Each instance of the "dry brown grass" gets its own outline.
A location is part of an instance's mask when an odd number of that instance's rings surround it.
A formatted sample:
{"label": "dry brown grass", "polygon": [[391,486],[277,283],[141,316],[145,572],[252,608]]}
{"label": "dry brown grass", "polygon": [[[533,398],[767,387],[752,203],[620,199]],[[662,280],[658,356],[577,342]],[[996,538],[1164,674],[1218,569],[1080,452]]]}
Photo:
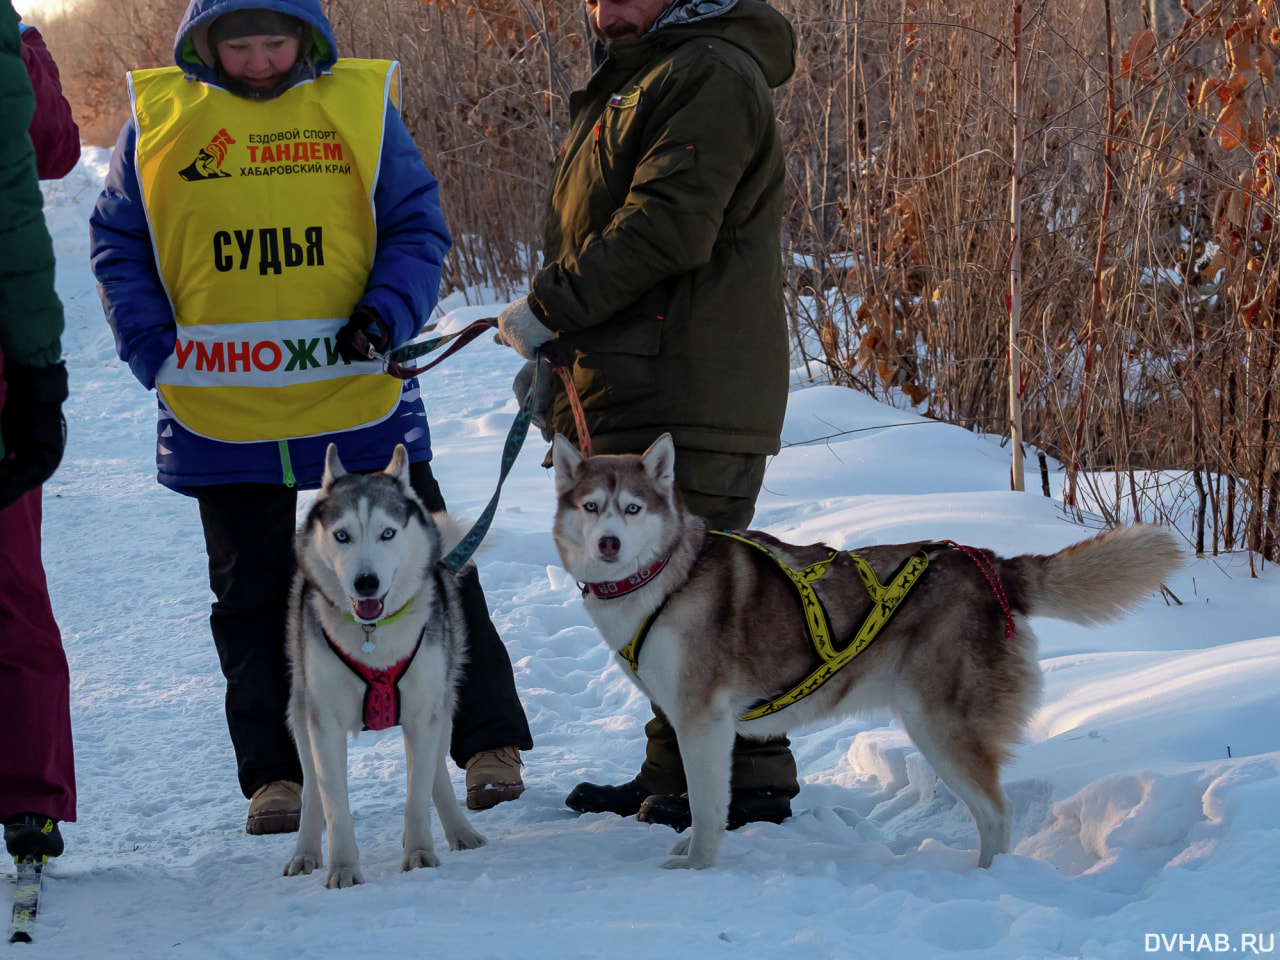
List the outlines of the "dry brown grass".
{"label": "dry brown grass", "polygon": [[[1160,519],[1156,498],[1130,471],[1186,469],[1204,519],[1203,549],[1245,548],[1270,560],[1280,559],[1280,385],[1277,381],[1276,119],[1268,106],[1280,33],[1274,0],[1213,0],[1177,14],[1159,37],[1145,30],[1138,11],[1114,9],[1110,73],[1104,25],[1109,0],[1068,0],[1023,8],[1025,70],[1021,352],[1026,440],[1070,465],[1077,495],[1092,470],[1116,470],[1115,489],[1096,491],[1111,514],[1135,491],[1141,517]],[[784,227],[788,305],[796,350],[814,377],[845,383],[974,429],[1007,435],[1009,207],[1013,128],[1009,3],[982,0],[777,0],[801,32],[799,72],[776,96],[788,155],[789,206]],[[450,290],[486,283],[518,296],[535,268],[546,184],[555,151],[567,132],[567,94],[589,71],[579,0],[326,0],[343,54],[397,58],[404,64],[406,122],[442,186],[442,201],[458,242],[444,281]],[[123,70],[169,62],[172,34],[185,6],[180,0],[90,0],[74,22],[44,24],[89,142],[110,144],[124,117]],[[1103,207],[1108,166],[1113,187]]]}

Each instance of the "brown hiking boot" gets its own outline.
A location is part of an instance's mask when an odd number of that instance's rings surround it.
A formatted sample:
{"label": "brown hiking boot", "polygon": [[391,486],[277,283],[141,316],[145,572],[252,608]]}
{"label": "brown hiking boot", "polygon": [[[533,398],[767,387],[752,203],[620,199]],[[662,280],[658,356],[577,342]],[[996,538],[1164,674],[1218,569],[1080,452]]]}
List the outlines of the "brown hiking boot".
{"label": "brown hiking boot", "polygon": [[503,747],[497,749],[482,751],[473,756],[466,764],[467,808],[474,810],[488,809],[500,803],[518,798],[525,790],[520,771],[522,764],[519,750],[513,747]]}
{"label": "brown hiking boot", "polygon": [[296,832],[299,828],[302,788],[300,784],[285,780],[277,780],[260,787],[252,796],[246,825],[246,833],[254,835],[261,835]]}

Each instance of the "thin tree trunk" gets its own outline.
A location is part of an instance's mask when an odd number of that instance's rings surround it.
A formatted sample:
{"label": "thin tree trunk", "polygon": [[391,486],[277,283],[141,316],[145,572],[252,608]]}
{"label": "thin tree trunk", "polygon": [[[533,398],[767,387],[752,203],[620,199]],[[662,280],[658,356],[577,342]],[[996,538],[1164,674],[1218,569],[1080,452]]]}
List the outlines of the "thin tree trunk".
{"label": "thin tree trunk", "polygon": [[1008,352],[1010,365],[1009,384],[1010,436],[1012,449],[1011,486],[1016,492],[1025,490],[1023,454],[1022,407],[1022,359],[1019,336],[1022,296],[1022,199],[1024,164],[1023,99],[1022,0],[1015,0],[1013,14],[1013,113],[1014,117],[1013,160],[1010,195],[1011,240],[1012,244],[1009,266],[1009,321]]}
{"label": "thin tree trunk", "polygon": [[1226,388],[1227,410],[1227,428],[1231,431],[1224,471],[1227,475],[1226,503],[1223,522],[1223,533],[1224,549],[1231,551],[1234,547],[1236,536],[1237,485],[1235,473],[1235,465],[1237,461],[1239,433],[1236,422],[1237,386],[1236,370],[1233,365],[1228,374]]}
{"label": "thin tree trunk", "polygon": [[[1275,534],[1277,518],[1277,509],[1280,504],[1280,473],[1270,466],[1272,423],[1276,415],[1276,394],[1274,389],[1275,367],[1277,357],[1276,340],[1274,336],[1268,338],[1268,357],[1265,369],[1267,377],[1265,391],[1260,405],[1261,419],[1261,433],[1259,441],[1257,483],[1257,506],[1259,518],[1259,535],[1257,539],[1257,548],[1264,560],[1277,560]],[[1262,508],[1265,499],[1267,507],[1264,515]]]}
{"label": "thin tree trunk", "polygon": [[1086,322],[1084,359],[1076,424],[1073,441],[1067,445],[1068,471],[1064,502],[1072,507],[1077,504],[1078,475],[1081,468],[1081,454],[1085,431],[1086,415],[1090,400],[1090,387],[1099,320],[1102,309],[1101,276],[1106,259],[1108,244],[1107,239],[1108,221],[1114,186],[1112,159],[1116,128],[1115,81],[1111,0],[1103,0],[1106,44],[1106,70],[1107,136],[1103,143],[1104,188],[1099,220],[1099,233],[1091,282],[1091,298]]}
{"label": "thin tree trunk", "polygon": [[1204,557],[1206,494],[1204,479],[1205,461],[1202,420],[1203,412],[1201,402],[1203,394],[1201,387],[1201,371],[1203,347],[1193,312],[1186,298],[1186,288],[1183,284],[1183,313],[1187,321],[1192,345],[1192,362],[1185,392],[1192,416],[1192,469],[1197,498],[1195,517],[1195,548],[1197,557]]}
{"label": "thin tree trunk", "polygon": [[1131,436],[1125,390],[1126,362],[1127,351],[1123,348],[1117,351],[1116,365],[1118,430],[1119,440],[1119,455],[1116,465],[1117,470],[1124,469],[1128,477],[1134,522],[1142,522],[1135,476],[1130,455],[1131,451]]}

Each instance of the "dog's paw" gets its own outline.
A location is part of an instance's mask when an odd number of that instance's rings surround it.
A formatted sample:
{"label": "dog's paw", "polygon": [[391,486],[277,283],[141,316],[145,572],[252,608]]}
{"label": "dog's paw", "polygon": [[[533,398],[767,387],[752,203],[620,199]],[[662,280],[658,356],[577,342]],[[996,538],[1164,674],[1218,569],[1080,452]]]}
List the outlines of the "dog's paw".
{"label": "dog's paw", "polygon": [[284,876],[310,875],[318,867],[323,865],[322,857],[318,854],[308,853],[295,854],[287,864],[284,870]]}
{"label": "dog's paw", "polygon": [[488,844],[487,838],[473,829],[461,832],[454,836],[447,836],[450,848],[454,851],[476,849]]}
{"label": "dog's paw", "polygon": [[704,856],[690,855],[693,837],[687,836],[680,839],[670,851],[672,858],[662,864],[664,869],[704,869],[714,865],[714,861],[708,861]]}
{"label": "dog's paw", "polygon": [[341,889],[365,883],[358,867],[341,867],[335,866],[330,869],[324,885],[329,889]]}
{"label": "dog's paw", "polygon": [[414,869],[430,867],[438,867],[440,862],[439,858],[432,850],[419,849],[407,852],[402,861],[401,869],[404,873]]}

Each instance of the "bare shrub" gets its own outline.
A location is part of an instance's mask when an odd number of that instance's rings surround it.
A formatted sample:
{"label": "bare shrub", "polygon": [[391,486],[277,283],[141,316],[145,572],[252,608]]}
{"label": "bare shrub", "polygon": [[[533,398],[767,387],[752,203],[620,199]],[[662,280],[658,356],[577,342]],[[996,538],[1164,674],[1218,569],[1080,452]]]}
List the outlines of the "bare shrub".
{"label": "bare shrub", "polygon": [[[1246,548],[1258,557],[1280,560],[1280,384],[1277,369],[1280,274],[1276,265],[1278,119],[1271,104],[1280,39],[1276,0],[1155,1],[1113,9],[1112,0],[1064,0],[1023,10],[1020,354],[1024,438],[1068,465],[1068,503],[1088,497],[1114,519],[1126,508],[1148,520],[1170,516],[1149,471],[1185,470],[1198,519],[1187,531],[1201,550]],[[797,74],[776,96],[787,154],[788,202],[784,226],[786,292],[795,352],[814,378],[846,384],[972,429],[1008,435],[1010,186],[1013,139],[1011,4],[985,0],[776,0],[801,34]],[[403,64],[405,121],[441,185],[442,202],[458,242],[445,271],[447,290],[485,284],[518,296],[536,268],[547,182],[555,153],[567,134],[569,92],[589,73],[581,0],[324,0],[344,55],[396,58]],[[45,26],[89,142],[110,142],[124,117],[123,69],[167,63],[182,0],[84,0],[75,19]]]}
{"label": "bare shrub", "polygon": [[130,70],[171,65],[173,61],[173,40],[187,3],[182,0],[80,0],[72,11],[38,24],[57,61],[65,93],[73,109],[84,143],[106,147],[114,143],[130,111],[125,77]]}
{"label": "bare shrub", "polygon": [[[1027,9],[1023,121],[1026,127],[1022,217],[1022,394],[1026,437],[1070,466],[1069,503],[1097,471],[1113,471],[1114,489],[1090,491],[1112,518],[1128,500],[1138,517],[1161,518],[1165,509],[1139,470],[1191,470],[1201,521],[1188,532],[1204,550],[1206,521],[1212,550],[1242,546],[1269,559],[1280,558],[1276,521],[1280,500],[1280,445],[1277,441],[1275,206],[1276,120],[1268,105],[1278,33],[1275,3],[1218,0],[1188,12],[1164,44],[1131,11],[1125,20],[1104,0],[1073,0]],[[986,0],[796,0],[791,13],[801,30],[805,63],[780,97],[793,187],[788,220],[790,304],[799,348],[826,377],[919,405],[930,415],[1007,435],[1009,200],[1013,121],[1010,5]]]}
{"label": "bare shrub", "polygon": [[329,0],[326,7],[342,50],[348,55],[392,58],[402,62],[404,80],[403,116],[429,167],[440,180],[442,201],[456,240],[446,272],[446,287],[461,290],[482,282],[513,298],[521,294],[539,263],[542,215],[550,169],[568,127],[568,93],[585,78],[588,66],[580,4],[574,0],[482,0],[470,4],[449,0],[377,0]]}

